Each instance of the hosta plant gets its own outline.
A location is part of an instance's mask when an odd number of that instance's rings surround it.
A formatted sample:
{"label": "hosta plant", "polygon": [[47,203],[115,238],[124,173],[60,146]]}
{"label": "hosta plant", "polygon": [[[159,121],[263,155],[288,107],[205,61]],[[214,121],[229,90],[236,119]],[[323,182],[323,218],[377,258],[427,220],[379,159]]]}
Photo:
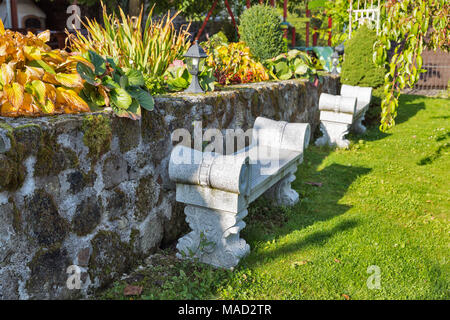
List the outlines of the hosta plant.
{"label": "hosta plant", "polygon": [[158,21],[152,20],[152,11],[150,12],[143,28],[143,12],[137,17],[128,17],[119,7],[120,17],[113,14],[108,14],[105,7],[103,7],[103,22],[99,23],[94,20],[87,19],[83,24],[88,32],[87,38],[79,32],[75,35],[69,35],[69,41],[71,48],[75,51],[85,52],[92,51],[96,52],[100,55],[117,58],[118,65],[122,68],[136,69],[143,73],[146,85],[152,94],[163,92],[163,76],[170,64],[177,59],[182,59],[184,54],[190,46],[188,30],[189,26],[183,27],[178,31],[174,28],[173,21],[178,14],[173,15],[169,12],[166,17]]}
{"label": "hosta plant", "polygon": [[37,116],[45,114],[77,113],[90,111],[88,105],[77,95],[83,86],[81,78],[76,70],[77,63],[88,64],[90,63],[80,56],[60,50],[53,50],[46,44],[50,37],[50,32],[46,31],[36,35],[29,33],[25,35],[9,30],[5,30],[0,19],[0,115],[12,117],[22,116]]}
{"label": "hosta plant", "polygon": [[92,111],[101,110],[105,107],[110,107],[119,117],[128,117],[135,120],[140,118],[141,112],[140,107],[150,111],[153,110],[154,104],[153,97],[144,89],[145,85],[144,78],[142,72],[138,70],[125,68],[120,68],[112,58],[104,58],[93,51],[84,54],[86,59],[92,64],[89,65],[78,62],[77,71],[85,81],[83,90],[80,92],[80,96],[87,102]]}
{"label": "hosta plant", "polygon": [[285,53],[281,54],[271,59],[266,60],[265,64],[271,77],[276,80],[285,80],[293,78],[307,78],[311,80],[315,78],[317,74],[316,65],[311,57],[306,53],[295,49]]}
{"label": "hosta plant", "polygon": [[[188,87],[192,79],[192,75],[188,72],[187,65],[183,61],[179,60],[175,60],[169,67],[166,72],[164,78],[166,84],[169,91],[182,91]],[[214,91],[214,83],[215,79],[213,75],[213,70],[209,67],[204,64],[200,65],[199,79],[199,83],[203,90],[208,91]]]}
{"label": "hosta plant", "polygon": [[224,85],[246,83],[256,82],[268,80],[269,76],[264,67],[260,62],[255,61],[250,52],[250,49],[242,42],[233,43],[223,44],[209,49],[208,52],[207,65],[214,69],[214,74],[219,84]]}

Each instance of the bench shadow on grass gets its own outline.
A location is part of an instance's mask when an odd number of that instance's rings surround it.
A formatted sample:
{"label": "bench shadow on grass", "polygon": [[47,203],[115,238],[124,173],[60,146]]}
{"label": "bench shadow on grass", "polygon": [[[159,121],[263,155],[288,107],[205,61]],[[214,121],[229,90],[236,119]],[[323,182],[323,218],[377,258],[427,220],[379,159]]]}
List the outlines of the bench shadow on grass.
{"label": "bench shadow on grass", "polygon": [[[358,177],[368,174],[371,170],[370,168],[350,166],[334,163],[319,171],[317,169],[322,162],[330,153],[332,149],[313,147],[306,150],[304,163],[300,165],[296,174],[297,178],[291,186],[300,194],[300,202],[290,209],[274,207],[271,202],[263,198],[252,204],[249,209],[249,216],[244,219],[248,224],[242,233],[242,237],[253,247],[259,243],[278,239],[297,230],[301,230],[311,225],[345,214],[352,206],[339,203],[352,184]],[[271,258],[297,251],[307,246],[324,244],[337,234],[358,226],[358,221],[354,219],[348,219],[341,222],[328,230],[314,232],[296,242],[291,242],[276,248],[267,253],[267,258]],[[244,262],[247,268],[266,260],[258,254],[253,259],[251,254]]]}

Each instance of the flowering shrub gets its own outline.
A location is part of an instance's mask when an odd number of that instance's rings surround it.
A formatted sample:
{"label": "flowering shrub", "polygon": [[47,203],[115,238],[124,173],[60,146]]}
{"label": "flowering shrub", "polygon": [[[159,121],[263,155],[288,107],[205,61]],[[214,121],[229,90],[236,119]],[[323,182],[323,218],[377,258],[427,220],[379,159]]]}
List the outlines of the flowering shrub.
{"label": "flowering shrub", "polygon": [[207,64],[214,69],[214,74],[219,84],[224,85],[255,82],[269,80],[269,76],[262,64],[254,60],[250,53],[250,49],[242,42],[222,44],[212,48],[207,48],[208,53]]}
{"label": "flowering shrub", "polygon": [[87,103],[77,95],[83,87],[82,80],[76,70],[77,62],[89,64],[84,58],[75,54],[70,54],[62,50],[53,50],[45,43],[49,41],[50,34],[48,30],[37,35],[30,33],[26,35],[9,30],[5,30],[2,22],[0,19],[0,115],[14,117],[23,115],[30,116],[36,116],[45,114],[77,113],[90,111]]}

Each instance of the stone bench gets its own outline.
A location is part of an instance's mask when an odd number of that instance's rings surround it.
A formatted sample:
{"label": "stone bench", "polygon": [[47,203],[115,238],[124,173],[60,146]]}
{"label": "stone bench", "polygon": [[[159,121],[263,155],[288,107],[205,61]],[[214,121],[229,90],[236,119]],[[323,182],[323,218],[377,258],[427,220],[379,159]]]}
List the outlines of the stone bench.
{"label": "stone bench", "polygon": [[186,204],[185,210],[186,220],[192,231],[179,240],[177,246],[179,258],[197,258],[202,262],[218,267],[234,268],[244,256],[249,253],[250,247],[240,236],[240,232],[246,225],[242,218],[246,217],[248,205],[262,195],[272,199],[275,204],[289,206],[294,205],[299,199],[298,193],[291,188],[291,182],[295,180],[295,172],[302,161],[304,149],[308,146],[310,137],[310,125],[305,123],[290,123],[258,117],[250,134],[251,140],[250,145],[229,155],[198,151],[181,145],[176,146],[172,151],[169,166],[169,176],[176,184],[176,200]]}
{"label": "stone bench", "polygon": [[360,87],[356,86],[342,85],[341,90],[341,95],[334,95],[322,93],[319,100],[320,120],[320,126],[323,136],[316,140],[316,145],[337,145],[338,147],[345,148],[349,146],[349,141],[343,137],[348,133],[350,129],[359,134],[363,134],[366,130],[362,123],[365,113],[369,107],[371,96],[372,88],[368,87]]}

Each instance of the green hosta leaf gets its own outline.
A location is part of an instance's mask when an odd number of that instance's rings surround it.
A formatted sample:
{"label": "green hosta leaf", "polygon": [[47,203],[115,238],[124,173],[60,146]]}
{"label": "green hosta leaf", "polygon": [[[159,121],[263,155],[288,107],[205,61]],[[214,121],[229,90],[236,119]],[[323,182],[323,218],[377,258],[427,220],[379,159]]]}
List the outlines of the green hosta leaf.
{"label": "green hosta leaf", "polygon": [[133,99],[131,104],[127,111],[132,112],[130,113],[141,115],[140,104],[136,99]]}
{"label": "green hosta leaf", "polygon": [[141,71],[132,69],[127,71],[125,73],[128,78],[128,85],[133,86],[144,86],[145,84],[143,75]]}
{"label": "green hosta leaf", "polygon": [[90,99],[95,105],[99,106],[103,106],[105,105],[105,101],[104,97],[97,92],[97,90],[92,90],[90,93]]}
{"label": "green hosta leaf", "polygon": [[112,68],[116,69],[117,67],[117,63],[115,59],[109,57],[106,59],[108,63],[109,63]]}
{"label": "green hosta leaf", "polygon": [[284,80],[290,79],[292,76],[292,72],[286,62],[282,61],[279,61],[275,66],[276,70],[276,74],[279,79]]}
{"label": "green hosta leaf", "polygon": [[134,99],[132,103],[130,106],[127,110],[119,109],[113,107],[114,112],[120,117],[125,117],[129,118],[133,120],[139,120],[141,117],[141,110],[139,106],[139,103],[135,100]]}
{"label": "green hosta leaf", "polygon": [[167,82],[169,90],[174,91],[179,91],[185,89],[189,86],[189,82],[185,79],[181,77],[173,79],[168,79]]}
{"label": "green hosta leaf", "polygon": [[140,106],[149,111],[152,111],[154,108],[154,100],[152,96],[146,91],[142,89],[137,87],[132,87],[134,88],[129,88],[129,92],[131,96],[139,102]]}
{"label": "green hosta leaf", "polygon": [[102,75],[104,74],[106,70],[106,66],[105,59],[95,52],[93,51],[89,51],[89,54],[90,60],[94,66],[95,67],[95,71],[94,71],[96,75]]}
{"label": "green hosta leaf", "polygon": [[98,81],[96,81],[94,72],[88,67],[85,65],[81,63],[78,63],[76,69],[79,74],[85,81],[94,86],[97,86],[101,83]]}
{"label": "green hosta leaf", "polygon": [[215,78],[211,75],[207,75],[199,78],[199,83],[202,88],[206,91],[214,91],[214,86]]}
{"label": "green hosta leaf", "polygon": [[109,76],[107,76],[102,79],[102,84],[109,89],[120,88],[120,85],[116,82]]}
{"label": "green hosta leaf", "polygon": [[125,89],[127,88],[129,84],[129,80],[127,76],[125,75],[124,75],[120,77],[119,83],[121,88]]}
{"label": "green hosta leaf", "polygon": [[121,109],[128,109],[132,102],[132,98],[125,89],[118,87],[120,88],[115,88],[111,90],[110,98],[112,103],[118,108]]}
{"label": "green hosta leaf", "polygon": [[302,75],[306,73],[308,69],[308,67],[306,65],[302,64],[297,64],[299,65],[295,66],[295,74],[300,75]]}

